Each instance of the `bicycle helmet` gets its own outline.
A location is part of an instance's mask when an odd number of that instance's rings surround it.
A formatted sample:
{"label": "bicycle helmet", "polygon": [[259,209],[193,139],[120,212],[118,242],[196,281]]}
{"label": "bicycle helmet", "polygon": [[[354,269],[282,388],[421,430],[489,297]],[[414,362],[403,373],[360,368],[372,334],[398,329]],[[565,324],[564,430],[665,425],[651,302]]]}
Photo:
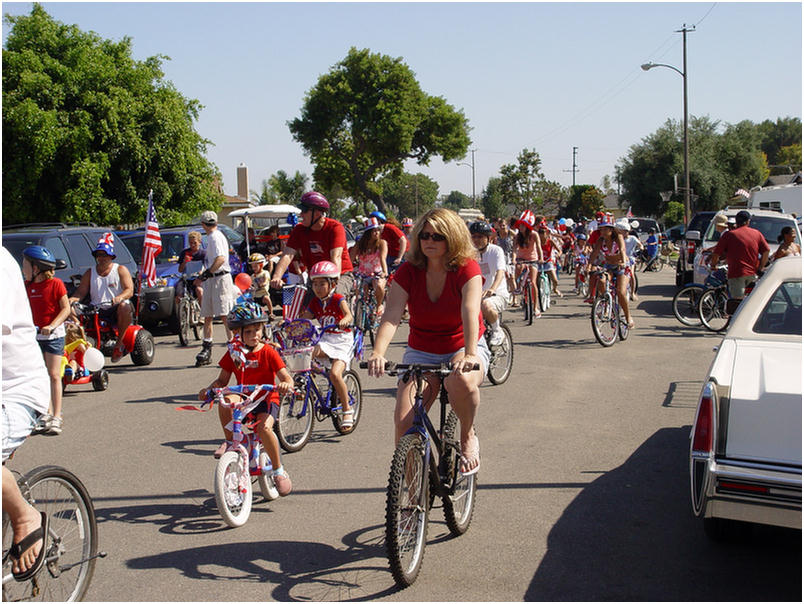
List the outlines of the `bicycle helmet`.
{"label": "bicycle helmet", "polygon": [[587,235],[584,233],[582,232],[577,234],[577,239],[581,241],[583,241],[587,240]]}
{"label": "bicycle helmet", "polygon": [[32,264],[44,269],[54,269],[56,264],[56,260],[53,254],[46,248],[40,245],[35,245],[24,248],[23,252],[23,256],[29,260]]}
{"label": "bicycle helmet", "polygon": [[387,218],[386,218],[385,214],[379,211],[373,211],[375,212],[371,212],[369,216],[377,218],[381,223],[383,223],[387,222]]}
{"label": "bicycle helmet", "polygon": [[325,196],[317,191],[310,191],[303,194],[300,200],[300,207],[303,209],[309,208],[314,209],[318,209],[324,211],[329,211],[330,206]]}
{"label": "bicycle helmet", "polygon": [[321,261],[312,266],[310,273],[310,279],[325,277],[326,278],[336,279],[340,277],[340,273],[336,265],[329,261]]}
{"label": "bicycle helmet", "polygon": [[227,317],[227,326],[231,329],[244,327],[248,325],[268,322],[269,318],[260,305],[252,301],[246,301],[238,304],[230,311]]}
{"label": "bicycle helmet", "polygon": [[249,264],[260,263],[265,264],[266,260],[265,256],[261,253],[255,252],[250,255],[248,260]]}
{"label": "bicycle helmet", "polygon": [[472,223],[469,227],[470,234],[477,234],[488,237],[491,237],[492,233],[492,228],[490,224],[484,221],[477,221]]}

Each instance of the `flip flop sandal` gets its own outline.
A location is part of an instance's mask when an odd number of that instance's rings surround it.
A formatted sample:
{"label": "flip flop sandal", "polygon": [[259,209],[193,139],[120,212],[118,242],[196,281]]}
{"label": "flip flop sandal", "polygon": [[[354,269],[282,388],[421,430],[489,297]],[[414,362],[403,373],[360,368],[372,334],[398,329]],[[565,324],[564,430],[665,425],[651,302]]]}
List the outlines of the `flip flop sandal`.
{"label": "flip flop sandal", "polygon": [[42,546],[38,554],[32,567],[21,573],[12,573],[15,580],[19,582],[24,582],[29,580],[40,572],[44,564],[47,545],[48,528],[49,524],[47,515],[41,511],[41,526],[30,533],[18,543],[13,543],[8,554],[13,560],[18,561],[24,553],[39,541],[42,541]]}
{"label": "flip flop sandal", "polygon": [[465,467],[471,465],[472,462],[476,461],[477,463],[474,467],[466,471],[460,471],[462,476],[468,476],[474,474],[479,470],[480,464],[479,441],[475,434],[474,439],[475,447],[467,448],[466,452],[462,451],[460,458],[460,467]]}
{"label": "flip flop sandal", "polygon": [[352,428],[354,424],[354,419],[353,421],[354,413],[353,409],[342,413],[341,427],[345,429],[348,428]]}

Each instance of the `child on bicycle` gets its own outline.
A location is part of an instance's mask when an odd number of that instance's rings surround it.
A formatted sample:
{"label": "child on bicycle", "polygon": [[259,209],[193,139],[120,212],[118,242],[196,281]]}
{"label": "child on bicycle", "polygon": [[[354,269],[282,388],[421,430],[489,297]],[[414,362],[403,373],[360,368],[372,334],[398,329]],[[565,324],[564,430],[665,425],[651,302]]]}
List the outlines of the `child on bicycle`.
{"label": "child on bicycle", "polygon": [[315,358],[328,360],[331,364],[329,378],[342,405],[342,428],[349,431],[354,425],[354,413],[349,403],[347,387],[342,374],[352,361],[353,349],[353,334],[349,327],[353,322],[353,316],[343,295],[335,293],[340,272],[334,263],[327,261],[320,261],[311,268],[310,275],[314,296],[302,314],[302,318],[318,320],[322,328],[337,325],[339,329],[329,331],[323,334],[313,353]]}
{"label": "child on bicycle", "polygon": [[354,255],[353,262],[358,264],[358,273],[375,276],[373,283],[377,314],[380,315],[385,294],[386,280],[388,273],[387,261],[388,249],[388,244],[381,236],[383,226],[376,217],[370,217],[364,222],[365,229],[359,240],[353,247],[351,251]]}
{"label": "child on bicycle", "polygon": [[270,281],[270,273],[264,269],[266,263],[266,259],[264,255],[260,253],[252,253],[249,257],[249,265],[253,274],[252,281],[252,296],[254,300],[263,306],[271,308],[272,304],[269,293],[268,288]]}
{"label": "child on bicycle", "polygon": [[[250,301],[237,304],[229,313],[227,322],[235,337],[239,337],[245,356],[245,363],[237,359],[230,350],[219,360],[220,372],[218,378],[199,393],[199,400],[206,400],[208,389],[225,387],[234,373],[238,385],[275,384],[276,388],[267,399],[259,404],[249,415],[256,417],[255,431],[272,463],[274,483],[280,496],[287,496],[292,490],[291,478],[281,464],[279,442],[273,430],[274,425],[278,418],[280,397],[291,391],[293,387],[292,378],[275,348],[265,345],[262,340],[263,326],[269,319],[259,304]],[[231,409],[220,406],[219,417],[227,440],[216,452],[216,457],[220,457],[232,441],[232,432],[226,428],[232,418]]]}

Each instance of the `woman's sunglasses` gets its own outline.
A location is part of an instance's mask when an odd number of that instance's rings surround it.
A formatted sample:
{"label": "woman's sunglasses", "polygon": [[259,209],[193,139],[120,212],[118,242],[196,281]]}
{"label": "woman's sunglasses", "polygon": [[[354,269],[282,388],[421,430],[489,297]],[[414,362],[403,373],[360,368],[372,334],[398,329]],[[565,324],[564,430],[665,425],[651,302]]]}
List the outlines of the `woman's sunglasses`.
{"label": "woman's sunglasses", "polygon": [[438,233],[420,232],[418,236],[419,240],[423,240],[425,241],[431,239],[436,242],[441,242],[446,241],[446,236]]}

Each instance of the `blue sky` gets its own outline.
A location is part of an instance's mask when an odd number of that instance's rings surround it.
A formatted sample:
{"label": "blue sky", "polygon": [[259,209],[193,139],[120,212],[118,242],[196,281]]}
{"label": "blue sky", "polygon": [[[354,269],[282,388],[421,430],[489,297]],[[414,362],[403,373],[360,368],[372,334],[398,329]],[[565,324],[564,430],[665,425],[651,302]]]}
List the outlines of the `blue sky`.
{"label": "blue sky", "polygon": [[[682,120],[682,77],[669,69],[640,70],[640,64],[650,61],[682,67],[681,25],[697,26],[688,36],[689,113],[728,123],[802,116],[802,16],[800,3],[295,3],[44,3],[53,18],[110,39],[132,38],[135,59],[161,54],[171,58],[162,65],[166,76],[184,96],[200,100],[204,107],[195,128],[213,142],[207,156],[221,169],[226,194],[236,194],[236,167],[242,162],[248,166],[250,189],[258,189],[262,180],[281,169],[292,174],[297,169],[312,177],[312,166],[288,131],[287,121],[299,116],[305,93],[353,46],[402,58],[415,73],[425,93],[443,97],[468,117],[475,154],[475,184],[477,195],[503,164],[514,162],[522,148],[533,148],[541,155],[545,176],[564,185],[572,184],[572,148],[578,146],[576,183],[598,185],[630,148],[670,119]],[[455,189],[472,194],[472,169],[434,159],[427,168],[409,164],[408,171],[425,173],[439,183],[441,195]],[[2,2],[3,14],[28,14],[32,3]]]}

